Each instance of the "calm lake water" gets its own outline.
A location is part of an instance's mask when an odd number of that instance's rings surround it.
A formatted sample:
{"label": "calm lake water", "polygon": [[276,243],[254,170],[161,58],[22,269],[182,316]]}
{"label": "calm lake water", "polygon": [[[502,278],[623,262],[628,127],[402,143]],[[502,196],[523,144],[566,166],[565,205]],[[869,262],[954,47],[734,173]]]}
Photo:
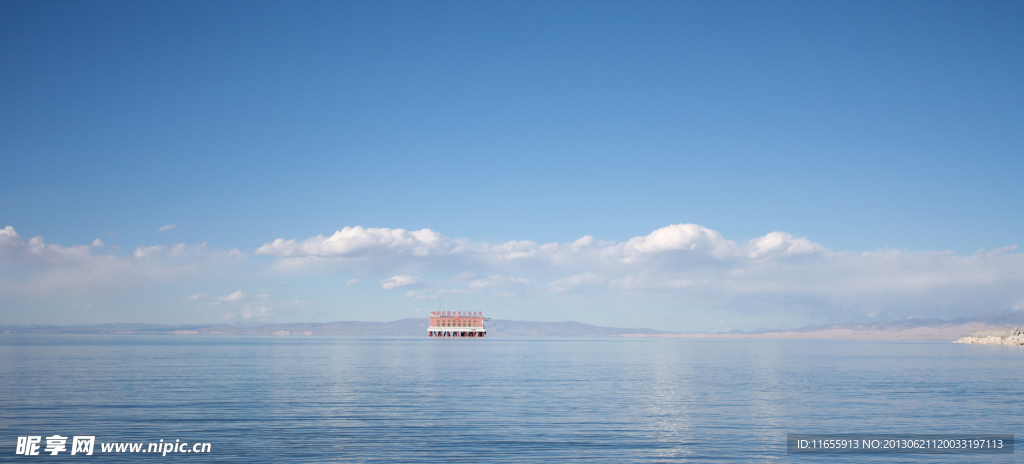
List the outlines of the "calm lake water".
{"label": "calm lake water", "polygon": [[[959,345],[946,342],[693,339],[531,339],[435,340],[416,338],[0,335],[0,453],[2,461],[161,462],[696,462],[724,461],[851,462],[1020,462],[1018,455],[787,456],[786,433],[1011,433],[1024,434],[1024,349],[1018,347]],[[97,443],[94,456],[14,456],[17,435],[96,435],[96,442],[211,442],[210,454],[102,454]]]}

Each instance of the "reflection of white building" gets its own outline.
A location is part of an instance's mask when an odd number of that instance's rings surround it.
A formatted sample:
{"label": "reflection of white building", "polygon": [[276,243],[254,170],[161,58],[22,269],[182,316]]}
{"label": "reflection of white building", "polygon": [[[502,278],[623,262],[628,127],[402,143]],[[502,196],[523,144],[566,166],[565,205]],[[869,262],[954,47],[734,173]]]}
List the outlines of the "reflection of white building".
{"label": "reflection of white building", "polygon": [[486,334],[486,329],[483,322],[488,319],[483,316],[481,312],[441,311],[435,311],[430,314],[428,333],[429,337],[446,338],[461,338],[465,337],[474,338],[483,338]]}

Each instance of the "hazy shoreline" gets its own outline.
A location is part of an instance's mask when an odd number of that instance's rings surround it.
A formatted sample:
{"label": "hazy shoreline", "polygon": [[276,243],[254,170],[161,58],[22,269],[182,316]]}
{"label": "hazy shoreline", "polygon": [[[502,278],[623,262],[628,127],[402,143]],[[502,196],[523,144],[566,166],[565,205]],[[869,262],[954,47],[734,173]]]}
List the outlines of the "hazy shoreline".
{"label": "hazy shoreline", "polygon": [[1002,327],[979,322],[973,323],[895,330],[874,330],[834,329],[807,331],[786,331],[744,334],[724,334],[706,333],[650,335],[638,334],[626,336],[641,337],[692,338],[735,338],[758,339],[918,339],[951,340],[960,338],[974,330],[996,329]]}
{"label": "hazy shoreline", "polygon": [[[637,337],[670,338],[821,339],[894,339],[955,340],[968,336],[972,330],[996,329],[1024,324],[1024,312],[981,315],[950,320],[920,320],[886,321],[870,324],[839,324],[750,333],[682,333],[640,328],[620,328],[604,327],[570,321],[560,322],[547,322],[496,320],[487,323],[489,337]],[[410,318],[387,322],[341,321],[336,322],[247,325],[213,324],[169,325],[123,323],[64,326],[45,325],[0,326],[0,334],[114,334],[137,335],[228,335],[251,336],[425,336],[428,322],[426,318]]]}

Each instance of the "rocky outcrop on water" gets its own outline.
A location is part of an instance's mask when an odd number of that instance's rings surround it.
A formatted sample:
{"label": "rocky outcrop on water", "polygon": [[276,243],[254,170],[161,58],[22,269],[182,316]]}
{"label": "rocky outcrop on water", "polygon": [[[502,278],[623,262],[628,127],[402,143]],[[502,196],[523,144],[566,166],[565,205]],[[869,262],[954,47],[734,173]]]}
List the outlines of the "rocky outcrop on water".
{"label": "rocky outcrop on water", "polygon": [[995,336],[977,337],[964,337],[953,342],[954,343],[979,344],[1004,345],[1015,345],[1019,346],[1024,345],[1024,335],[1014,335],[1016,336],[1002,337]]}

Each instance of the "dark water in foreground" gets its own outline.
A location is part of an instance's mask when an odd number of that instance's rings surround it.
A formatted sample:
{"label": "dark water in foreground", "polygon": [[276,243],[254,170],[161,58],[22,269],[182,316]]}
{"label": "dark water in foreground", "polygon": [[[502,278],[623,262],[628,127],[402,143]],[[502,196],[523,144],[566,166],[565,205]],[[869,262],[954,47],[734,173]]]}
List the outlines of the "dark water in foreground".
{"label": "dark water in foreground", "polygon": [[[0,461],[165,462],[703,462],[715,461],[868,462],[1021,462],[1018,455],[787,456],[786,433],[1011,433],[1024,437],[1024,348],[952,344],[948,342],[670,339],[523,339],[445,340],[386,338],[156,336],[50,336],[0,335]],[[101,454],[97,443],[94,456],[14,456],[17,435],[97,435],[96,442],[160,441],[211,442],[210,454]]]}

